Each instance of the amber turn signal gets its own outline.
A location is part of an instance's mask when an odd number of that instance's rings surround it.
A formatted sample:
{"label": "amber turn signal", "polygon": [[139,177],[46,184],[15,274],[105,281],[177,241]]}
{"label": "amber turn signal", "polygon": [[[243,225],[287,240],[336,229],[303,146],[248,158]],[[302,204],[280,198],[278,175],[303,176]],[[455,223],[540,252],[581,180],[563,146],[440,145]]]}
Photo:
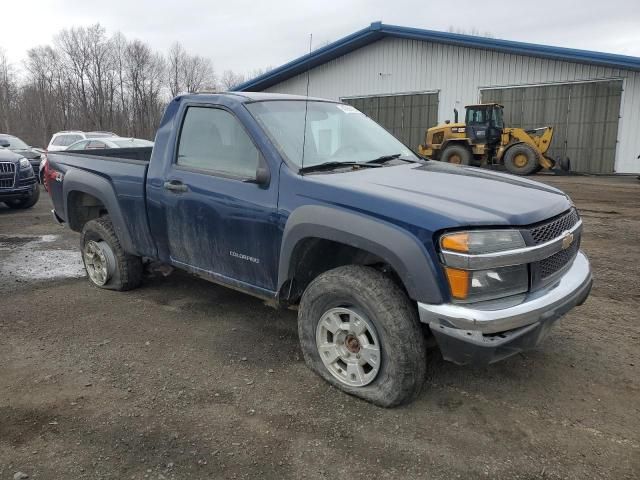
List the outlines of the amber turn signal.
{"label": "amber turn signal", "polygon": [[469,233],[465,232],[449,234],[442,237],[441,242],[441,247],[446,250],[449,250],[459,252],[469,252]]}
{"label": "amber turn signal", "polygon": [[468,297],[470,280],[470,272],[468,271],[445,267],[445,270],[449,285],[452,297],[456,299],[465,299]]}

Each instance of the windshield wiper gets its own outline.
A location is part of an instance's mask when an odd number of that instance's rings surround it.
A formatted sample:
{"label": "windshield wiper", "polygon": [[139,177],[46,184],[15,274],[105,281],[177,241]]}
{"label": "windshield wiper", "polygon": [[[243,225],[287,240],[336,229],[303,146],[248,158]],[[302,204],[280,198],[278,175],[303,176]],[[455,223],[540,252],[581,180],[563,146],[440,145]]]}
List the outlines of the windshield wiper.
{"label": "windshield wiper", "polygon": [[306,166],[299,169],[299,173],[304,173],[314,171],[329,170],[342,167],[351,167],[355,166],[362,167],[378,167],[381,165],[372,164],[368,163],[362,163],[350,161],[345,162],[331,161],[313,165]]}
{"label": "windshield wiper", "polygon": [[397,154],[384,155],[374,159],[366,162],[368,164],[382,164],[395,159],[401,160],[407,162],[412,163],[416,162],[413,160],[405,158],[399,158],[403,155],[400,153],[395,153]]}

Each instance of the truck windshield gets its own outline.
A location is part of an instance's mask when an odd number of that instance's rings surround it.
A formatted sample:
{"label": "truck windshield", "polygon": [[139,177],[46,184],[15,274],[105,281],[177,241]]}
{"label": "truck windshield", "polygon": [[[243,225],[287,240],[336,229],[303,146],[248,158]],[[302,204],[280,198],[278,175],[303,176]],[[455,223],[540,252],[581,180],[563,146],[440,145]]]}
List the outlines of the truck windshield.
{"label": "truck windshield", "polygon": [[[386,156],[392,156],[411,161],[419,161],[416,155],[382,127],[351,106],[342,104],[316,101],[279,100],[250,103],[247,107],[285,157],[293,164],[306,167],[332,162],[347,163],[363,163]],[[305,116],[305,103],[307,108],[306,131],[306,139],[304,134]],[[304,145],[304,166],[303,163],[303,143]]]}

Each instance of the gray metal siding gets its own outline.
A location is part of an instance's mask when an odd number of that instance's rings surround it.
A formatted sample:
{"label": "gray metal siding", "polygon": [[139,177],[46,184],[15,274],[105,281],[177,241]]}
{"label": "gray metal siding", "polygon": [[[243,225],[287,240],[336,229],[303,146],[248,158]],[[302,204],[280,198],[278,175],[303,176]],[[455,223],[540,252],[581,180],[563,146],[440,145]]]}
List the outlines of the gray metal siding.
{"label": "gray metal siding", "polygon": [[378,96],[341,99],[346,103],[350,104],[361,111],[381,125],[405,144],[416,150],[419,144],[423,143],[426,129],[437,123],[438,105],[438,93],[415,93],[411,94],[384,96]]}
{"label": "gray metal siding", "polygon": [[[640,73],[626,70],[502,53],[493,51],[395,38],[386,38],[310,70],[310,95],[338,100],[344,97],[351,97],[425,91],[439,91],[438,121],[452,119],[454,105],[461,111],[464,105],[478,102],[481,88],[545,84],[604,79],[623,79],[618,136],[618,147],[616,152],[615,171],[629,173],[640,172],[640,136],[637,131],[640,120]],[[275,92],[305,94],[307,74],[302,74],[272,87],[267,91]]]}
{"label": "gray metal siding", "polygon": [[593,173],[614,173],[614,167],[622,86],[622,80],[566,84],[547,86],[539,86],[481,90],[482,102],[496,102],[505,106],[505,125],[528,129],[550,125],[554,127],[554,137],[548,155],[555,159],[570,157],[573,171]]}

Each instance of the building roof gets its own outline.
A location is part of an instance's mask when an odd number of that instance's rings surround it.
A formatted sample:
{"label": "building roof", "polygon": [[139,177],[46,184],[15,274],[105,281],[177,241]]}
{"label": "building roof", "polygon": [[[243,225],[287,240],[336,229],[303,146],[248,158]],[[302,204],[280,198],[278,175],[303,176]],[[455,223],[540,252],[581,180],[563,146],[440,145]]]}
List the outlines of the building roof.
{"label": "building roof", "polygon": [[640,71],[640,58],[629,56],[513,41],[436,31],[392,25],[375,22],[365,28],[250,80],[235,87],[235,91],[257,91],[265,89],[301,73],[386,37],[426,41],[451,45],[496,51],[504,53],[530,56],[617,68]]}

